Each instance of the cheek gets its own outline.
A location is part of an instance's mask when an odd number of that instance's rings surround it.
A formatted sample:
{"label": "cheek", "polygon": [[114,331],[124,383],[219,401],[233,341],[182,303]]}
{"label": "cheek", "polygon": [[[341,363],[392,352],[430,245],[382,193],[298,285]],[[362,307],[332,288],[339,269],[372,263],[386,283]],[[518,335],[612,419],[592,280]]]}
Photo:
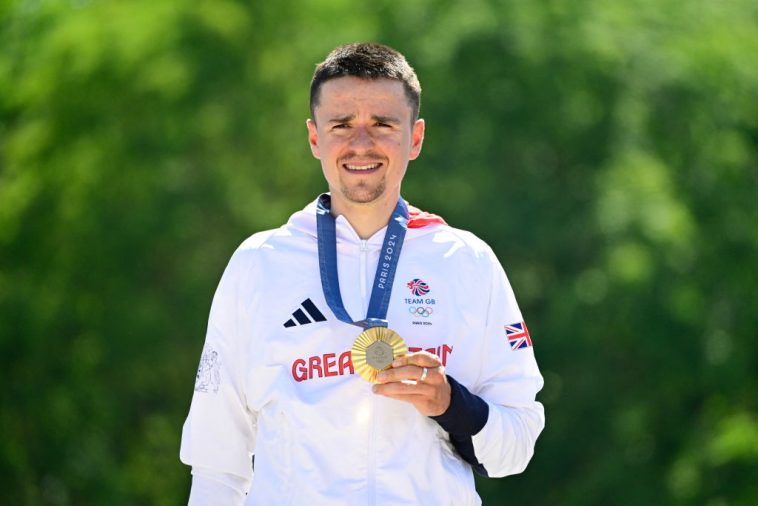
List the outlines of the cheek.
{"label": "cheek", "polygon": [[323,160],[328,159],[333,151],[332,145],[328,142],[322,140],[318,145],[318,149],[321,156],[319,157]]}
{"label": "cheek", "polygon": [[386,139],[382,139],[378,144],[380,148],[389,153],[392,153],[396,155],[408,150],[404,139],[398,138],[388,138]]}
{"label": "cheek", "polygon": [[327,150],[326,154],[327,160],[331,161],[332,163],[336,163],[336,162],[342,154],[342,150],[337,146],[332,146]]}

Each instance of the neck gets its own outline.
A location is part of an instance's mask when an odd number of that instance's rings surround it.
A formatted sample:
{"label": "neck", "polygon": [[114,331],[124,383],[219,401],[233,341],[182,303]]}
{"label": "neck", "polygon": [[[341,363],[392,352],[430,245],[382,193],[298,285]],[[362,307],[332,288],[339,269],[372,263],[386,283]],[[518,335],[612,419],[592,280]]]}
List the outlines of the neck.
{"label": "neck", "polygon": [[335,217],[340,215],[344,216],[362,240],[368,239],[388,224],[391,216],[397,204],[398,198],[393,199],[379,199],[375,202],[361,204],[342,201],[333,197],[331,213]]}

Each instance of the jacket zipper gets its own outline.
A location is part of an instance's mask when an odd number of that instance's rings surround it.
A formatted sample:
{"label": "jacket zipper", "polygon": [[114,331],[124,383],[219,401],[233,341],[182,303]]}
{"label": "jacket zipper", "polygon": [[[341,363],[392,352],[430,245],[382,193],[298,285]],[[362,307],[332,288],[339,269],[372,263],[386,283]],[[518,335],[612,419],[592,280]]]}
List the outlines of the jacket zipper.
{"label": "jacket zipper", "polygon": [[[368,500],[368,505],[373,506],[376,504],[376,475],[375,477],[376,457],[375,443],[376,435],[376,422],[374,414],[376,410],[376,398],[372,395],[371,403],[370,428],[368,444],[368,478],[367,482]],[[366,240],[360,240],[360,284],[364,315],[365,315],[368,307],[367,296],[367,263],[368,249]]]}
{"label": "jacket zipper", "polygon": [[376,404],[377,400],[375,395],[371,394],[372,396],[371,402],[370,427],[368,450],[369,454],[368,473],[368,504],[371,506],[375,506],[376,502],[376,427],[377,423],[375,413],[376,415]]}
{"label": "jacket zipper", "polygon": [[367,295],[366,290],[366,274],[367,252],[368,251],[367,244],[367,240],[360,240],[360,280],[361,294],[363,302],[364,307],[363,308],[365,312],[367,308],[366,299]]}

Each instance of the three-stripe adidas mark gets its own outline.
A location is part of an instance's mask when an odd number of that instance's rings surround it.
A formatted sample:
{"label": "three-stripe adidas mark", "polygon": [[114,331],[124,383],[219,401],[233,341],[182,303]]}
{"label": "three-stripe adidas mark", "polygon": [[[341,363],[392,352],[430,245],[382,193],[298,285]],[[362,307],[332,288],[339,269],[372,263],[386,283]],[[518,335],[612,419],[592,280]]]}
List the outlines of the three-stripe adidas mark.
{"label": "three-stripe adidas mark", "polygon": [[[326,318],[309,298],[301,303],[301,307],[291,314],[293,316],[282,325],[286,328],[294,327],[298,324],[303,325],[316,322],[321,322],[326,321]],[[309,315],[311,319],[308,318]]]}

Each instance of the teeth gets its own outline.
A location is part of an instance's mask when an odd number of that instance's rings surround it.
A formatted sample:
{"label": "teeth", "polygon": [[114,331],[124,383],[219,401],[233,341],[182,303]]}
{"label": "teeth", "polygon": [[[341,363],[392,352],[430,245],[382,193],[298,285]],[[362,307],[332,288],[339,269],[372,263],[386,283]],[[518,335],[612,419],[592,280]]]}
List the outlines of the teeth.
{"label": "teeth", "polygon": [[373,163],[375,164],[361,165],[345,164],[346,168],[350,170],[354,170],[358,171],[369,170],[373,169],[378,168],[380,164],[378,163]]}

